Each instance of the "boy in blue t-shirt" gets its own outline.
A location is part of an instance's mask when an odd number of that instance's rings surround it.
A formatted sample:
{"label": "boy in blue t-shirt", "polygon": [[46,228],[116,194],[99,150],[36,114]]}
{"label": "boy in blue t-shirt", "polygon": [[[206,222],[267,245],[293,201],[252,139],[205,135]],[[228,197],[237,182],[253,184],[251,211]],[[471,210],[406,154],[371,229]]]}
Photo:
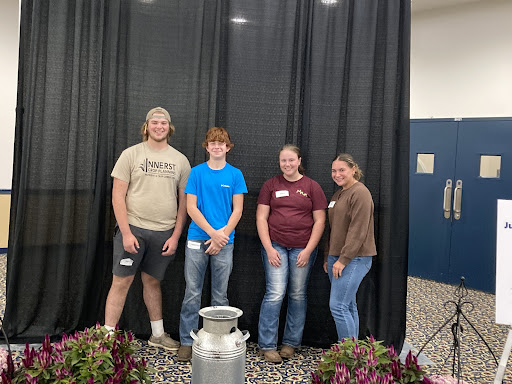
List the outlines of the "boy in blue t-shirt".
{"label": "boy in blue t-shirt", "polygon": [[226,162],[226,155],[233,146],[228,133],[224,128],[214,127],[209,129],[202,145],[209,154],[209,160],[192,168],[185,190],[187,197],[187,211],[192,220],[188,232],[185,254],[185,272],[186,288],[180,316],[180,338],[181,346],[178,352],[178,361],[190,361],[192,353],[192,339],[189,331],[198,328],[199,314],[204,277],[209,262],[211,271],[211,306],[228,306],[227,291],[229,278],[232,268],[233,245],[235,228],[241,217],[243,209],[243,194],[248,191],[241,171]]}

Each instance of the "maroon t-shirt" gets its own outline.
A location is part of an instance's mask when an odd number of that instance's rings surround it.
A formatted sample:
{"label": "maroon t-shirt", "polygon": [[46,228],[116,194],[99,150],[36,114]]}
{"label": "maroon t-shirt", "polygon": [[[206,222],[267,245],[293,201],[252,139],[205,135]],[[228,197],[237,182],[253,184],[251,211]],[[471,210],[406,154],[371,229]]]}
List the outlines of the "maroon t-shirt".
{"label": "maroon t-shirt", "polygon": [[316,210],[327,209],[327,203],[325,195],[319,184],[306,176],[294,182],[287,181],[281,174],[266,181],[260,191],[257,203],[270,206],[270,212],[268,220],[269,234],[271,240],[276,242],[283,246],[293,248],[305,248],[310,238],[314,221],[312,212]]}

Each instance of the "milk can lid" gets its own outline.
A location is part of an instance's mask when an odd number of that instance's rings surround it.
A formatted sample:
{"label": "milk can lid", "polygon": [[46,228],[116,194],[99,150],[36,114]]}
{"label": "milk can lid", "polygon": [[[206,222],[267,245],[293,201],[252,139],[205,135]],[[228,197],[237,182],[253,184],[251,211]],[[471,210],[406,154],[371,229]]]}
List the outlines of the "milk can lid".
{"label": "milk can lid", "polygon": [[227,306],[212,306],[203,308],[199,311],[199,315],[206,319],[219,320],[225,319],[226,320],[230,320],[235,319],[243,315],[243,311],[235,307]]}

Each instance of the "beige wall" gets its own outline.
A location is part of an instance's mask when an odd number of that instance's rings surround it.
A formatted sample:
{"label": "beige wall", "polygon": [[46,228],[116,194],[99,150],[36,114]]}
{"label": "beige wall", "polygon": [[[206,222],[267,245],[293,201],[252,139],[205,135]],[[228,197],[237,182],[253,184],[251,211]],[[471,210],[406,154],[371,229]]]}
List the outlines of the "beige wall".
{"label": "beige wall", "polygon": [[412,13],[411,28],[411,118],[499,117],[512,116],[512,0],[481,0]]}
{"label": "beige wall", "polygon": [[11,190],[14,137],[15,115],[17,88],[18,57],[19,45],[19,0],[2,0],[0,3],[0,83],[2,87],[0,94],[0,182],[0,190]]}
{"label": "beige wall", "polygon": [[0,248],[8,248],[8,233],[9,223],[10,201],[10,194],[0,194]]}
{"label": "beige wall", "polygon": [[[2,0],[0,3],[0,84],[2,84],[2,90],[0,93],[0,190],[7,191],[11,190],[13,155],[15,123],[15,115],[17,88],[18,56],[19,46],[19,0]],[[0,194],[0,248],[7,248],[10,204],[10,194]]]}

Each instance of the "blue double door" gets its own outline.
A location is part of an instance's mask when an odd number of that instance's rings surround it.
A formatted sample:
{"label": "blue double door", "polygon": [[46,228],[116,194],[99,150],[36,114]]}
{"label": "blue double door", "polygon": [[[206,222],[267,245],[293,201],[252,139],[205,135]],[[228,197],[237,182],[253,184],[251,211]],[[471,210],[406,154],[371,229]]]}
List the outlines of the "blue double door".
{"label": "blue double door", "polygon": [[512,118],[497,119],[473,119],[451,120],[445,119],[411,120],[410,165],[409,275],[455,284],[464,276],[467,287],[491,292],[495,291],[497,199],[512,199]]}

